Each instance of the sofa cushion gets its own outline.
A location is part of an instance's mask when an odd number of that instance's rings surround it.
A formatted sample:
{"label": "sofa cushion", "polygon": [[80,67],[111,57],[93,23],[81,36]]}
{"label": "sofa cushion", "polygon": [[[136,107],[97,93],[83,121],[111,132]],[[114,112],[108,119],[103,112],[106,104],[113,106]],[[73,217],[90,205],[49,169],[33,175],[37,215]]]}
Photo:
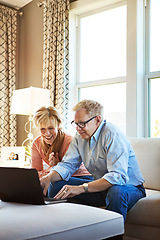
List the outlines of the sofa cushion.
{"label": "sofa cushion", "polygon": [[160,221],[159,217],[160,211],[160,193],[156,194],[153,194],[139,200],[132,208],[128,213],[127,215],[126,222],[129,223],[149,226],[160,227]]}
{"label": "sofa cushion", "polygon": [[146,193],[146,196],[148,196],[156,194],[160,194],[160,191],[148,189],[145,189]]}
{"label": "sofa cushion", "polygon": [[5,203],[0,201],[0,239],[6,240],[41,239],[49,240],[53,239],[78,240],[82,239],[93,240],[102,239],[114,236],[123,234],[124,230],[123,218],[120,214],[102,209],[78,204],[68,203],[63,203],[47,205],[33,205],[10,203]]}
{"label": "sofa cushion", "polygon": [[145,188],[156,190],[160,190],[160,138],[128,138],[135,152],[141,171],[145,180],[145,185],[144,183]]}

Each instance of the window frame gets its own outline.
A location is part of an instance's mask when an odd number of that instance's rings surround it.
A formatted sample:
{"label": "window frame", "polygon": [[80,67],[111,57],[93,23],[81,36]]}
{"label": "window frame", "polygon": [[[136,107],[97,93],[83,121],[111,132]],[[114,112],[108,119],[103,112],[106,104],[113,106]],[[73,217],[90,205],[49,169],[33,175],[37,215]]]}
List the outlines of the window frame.
{"label": "window frame", "polygon": [[150,79],[159,78],[160,78],[160,71],[152,71],[152,72],[148,69],[150,69],[150,0],[145,0],[145,43],[146,41],[145,48],[146,59],[145,78],[145,90],[146,88],[145,95],[145,135],[146,137],[150,137],[150,127],[151,129],[150,122],[150,100],[149,87],[149,83]]}

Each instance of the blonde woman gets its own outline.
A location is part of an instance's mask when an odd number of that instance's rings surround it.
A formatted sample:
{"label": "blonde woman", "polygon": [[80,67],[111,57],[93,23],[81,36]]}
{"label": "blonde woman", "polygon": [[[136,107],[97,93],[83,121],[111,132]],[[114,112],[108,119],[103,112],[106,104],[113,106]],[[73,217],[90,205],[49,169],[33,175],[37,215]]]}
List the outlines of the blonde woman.
{"label": "blonde woman", "polygon": [[[60,162],[67,151],[72,139],[72,137],[63,132],[60,127],[61,123],[60,115],[55,107],[49,106],[51,107],[45,108],[47,107],[42,107],[38,110],[36,112],[34,116],[34,122],[36,126],[39,130],[41,135],[37,137],[33,142],[31,149],[32,168],[33,168],[37,169],[40,178],[45,175],[49,173],[53,166],[57,165],[58,162]],[[92,178],[91,174],[87,171],[83,164],[82,163],[80,167],[73,175],[74,177],[83,178]]]}

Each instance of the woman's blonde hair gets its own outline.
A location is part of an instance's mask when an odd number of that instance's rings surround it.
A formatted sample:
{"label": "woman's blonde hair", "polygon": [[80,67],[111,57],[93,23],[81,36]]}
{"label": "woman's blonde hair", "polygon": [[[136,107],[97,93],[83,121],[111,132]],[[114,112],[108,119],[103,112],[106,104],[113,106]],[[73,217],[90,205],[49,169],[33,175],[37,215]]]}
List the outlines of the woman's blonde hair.
{"label": "woman's blonde hair", "polygon": [[99,103],[93,100],[82,100],[82,101],[78,103],[74,106],[73,111],[77,111],[83,109],[85,109],[87,114],[91,117],[99,115],[99,117],[100,115],[102,120],[103,118],[103,106]]}
{"label": "woman's blonde hair", "polygon": [[37,127],[41,126],[41,125],[46,123],[48,120],[52,120],[54,121],[54,125],[56,126],[62,122],[60,116],[59,112],[58,111],[55,107],[50,106],[48,107],[42,107],[38,110],[35,113],[33,117],[34,122]]}

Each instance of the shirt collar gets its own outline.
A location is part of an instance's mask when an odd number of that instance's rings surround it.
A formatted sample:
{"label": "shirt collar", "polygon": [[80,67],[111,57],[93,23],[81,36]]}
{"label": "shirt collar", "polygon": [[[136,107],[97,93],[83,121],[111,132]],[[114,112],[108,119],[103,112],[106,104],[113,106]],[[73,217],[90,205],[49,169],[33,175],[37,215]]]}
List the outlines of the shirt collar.
{"label": "shirt collar", "polygon": [[106,120],[103,120],[100,124],[98,128],[91,138],[91,141],[93,138],[96,142],[98,139],[102,128],[106,122]]}

